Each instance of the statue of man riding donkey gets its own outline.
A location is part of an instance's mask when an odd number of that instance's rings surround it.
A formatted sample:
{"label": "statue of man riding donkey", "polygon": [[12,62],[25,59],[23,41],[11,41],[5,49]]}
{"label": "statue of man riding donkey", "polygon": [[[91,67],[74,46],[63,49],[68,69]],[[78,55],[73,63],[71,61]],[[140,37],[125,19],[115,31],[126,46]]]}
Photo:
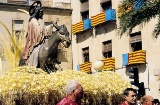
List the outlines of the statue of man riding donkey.
{"label": "statue of man riding donkey", "polygon": [[47,27],[53,28],[54,26],[56,29],[56,31],[51,33],[47,39],[44,34],[46,29],[42,28],[38,21],[39,19],[43,19],[43,14],[42,5],[40,1],[35,1],[31,6],[29,10],[30,17],[28,25],[28,29],[26,37],[26,44],[22,54],[22,58],[20,60],[19,65],[21,66],[25,65],[39,67],[48,73],[53,72],[57,70],[56,66],[57,64],[60,68],[59,63],[58,59],[57,61],[58,46],[61,42],[63,46],[64,45],[65,48],[67,48],[71,45],[71,41],[69,37],[69,33],[65,25],[58,26],[57,23],[52,22],[52,24]]}

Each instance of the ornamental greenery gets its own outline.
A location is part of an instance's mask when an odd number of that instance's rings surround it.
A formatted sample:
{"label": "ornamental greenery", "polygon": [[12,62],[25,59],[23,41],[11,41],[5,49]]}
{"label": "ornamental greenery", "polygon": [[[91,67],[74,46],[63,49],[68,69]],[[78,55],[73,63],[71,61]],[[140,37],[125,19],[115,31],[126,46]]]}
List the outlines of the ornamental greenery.
{"label": "ornamental greenery", "polygon": [[137,26],[138,25],[146,25],[144,24],[148,22],[153,18],[158,17],[158,20],[154,30],[153,31],[153,35],[156,39],[160,33],[160,0],[148,0],[148,1],[146,0],[146,4],[140,8],[138,9],[131,9],[130,11],[126,11],[129,9],[125,7],[129,6],[127,5],[133,4],[134,0],[125,0],[120,3],[119,7],[121,7],[121,11],[118,12],[121,14],[119,17],[120,22],[119,25],[118,31],[121,37],[124,33],[128,32],[131,33],[133,28]]}

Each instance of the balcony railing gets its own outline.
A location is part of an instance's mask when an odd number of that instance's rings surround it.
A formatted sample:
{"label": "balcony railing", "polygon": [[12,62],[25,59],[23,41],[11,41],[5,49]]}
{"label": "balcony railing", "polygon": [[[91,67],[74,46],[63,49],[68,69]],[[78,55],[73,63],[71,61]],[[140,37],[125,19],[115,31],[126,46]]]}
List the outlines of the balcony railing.
{"label": "balcony railing", "polygon": [[91,19],[87,18],[89,19],[84,20],[84,30],[87,30],[91,28]]}
{"label": "balcony railing", "polygon": [[146,63],[146,51],[144,50],[141,50],[137,51],[124,54],[122,54],[122,59],[123,59],[122,63],[123,61],[122,66],[132,65],[133,63],[134,65],[137,64],[141,64]]}
{"label": "balcony railing", "polygon": [[106,11],[99,14],[91,17],[92,25],[93,26],[95,26],[99,24],[103,23],[107,21],[116,20],[116,13],[115,9],[110,9],[106,10]]}
{"label": "balcony railing", "polygon": [[102,60],[104,62],[104,66],[103,70],[114,70],[115,68],[115,58],[106,58]]}
{"label": "balcony railing", "polygon": [[142,64],[146,62],[146,51],[144,50],[139,50],[141,51],[137,51],[129,53],[128,58],[129,56],[128,61],[128,65],[135,64]]}
{"label": "balcony railing", "polygon": [[97,25],[105,22],[105,12],[103,12],[99,14],[91,17],[91,22],[92,26],[96,26]]}
{"label": "balcony railing", "polygon": [[84,30],[84,22],[82,21],[78,23],[72,25],[72,33],[75,34]]}
{"label": "balcony railing", "polygon": [[87,19],[78,23],[72,25],[72,33],[75,34],[89,29],[93,26],[95,26],[105,22],[108,21],[116,20],[116,13],[115,9],[108,9],[110,10],[106,10],[106,11],[99,14],[91,17],[91,19]]}
{"label": "balcony railing", "polygon": [[106,11],[105,14],[106,21],[116,20],[116,13],[115,9],[110,9]]}
{"label": "balcony railing", "polygon": [[88,73],[92,72],[91,71],[91,64],[93,63],[89,62],[84,62],[86,63],[80,64],[80,71]]}

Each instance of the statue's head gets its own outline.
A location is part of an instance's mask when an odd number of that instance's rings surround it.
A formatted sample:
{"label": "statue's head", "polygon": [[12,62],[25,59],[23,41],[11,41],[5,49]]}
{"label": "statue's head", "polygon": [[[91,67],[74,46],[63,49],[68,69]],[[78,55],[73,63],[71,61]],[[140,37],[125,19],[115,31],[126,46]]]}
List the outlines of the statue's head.
{"label": "statue's head", "polygon": [[36,11],[38,12],[35,12],[35,18],[39,19],[43,19],[43,9],[41,8]]}
{"label": "statue's head", "polygon": [[34,18],[39,19],[43,19],[43,14],[42,3],[39,1],[35,1],[31,6],[29,10],[29,13],[31,17],[30,19]]}

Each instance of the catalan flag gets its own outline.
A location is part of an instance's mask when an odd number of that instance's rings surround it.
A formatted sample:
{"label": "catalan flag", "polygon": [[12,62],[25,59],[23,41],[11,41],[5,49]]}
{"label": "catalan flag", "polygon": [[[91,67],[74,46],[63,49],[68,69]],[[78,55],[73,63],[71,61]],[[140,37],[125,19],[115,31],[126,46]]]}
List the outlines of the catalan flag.
{"label": "catalan flag", "polygon": [[86,63],[80,64],[80,71],[88,73],[91,72],[91,62],[84,62]]}
{"label": "catalan flag", "polygon": [[103,12],[99,14],[91,17],[91,22],[92,26],[95,26],[101,23],[104,23],[105,21],[105,12]]}
{"label": "catalan flag", "polygon": [[84,30],[84,22],[82,21],[73,25],[72,26],[72,33],[75,34]]}
{"label": "catalan flag", "polygon": [[115,58],[106,58],[102,60],[104,63],[104,69],[102,70],[114,70],[115,68]]}
{"label": "catalan flag", "polygon": [[146,51],[144,50],[140,50],[138,51],[137,51],[129,53],[129,56],[128,65],[134,64],[138,64],[145,63],[146,59]]}

